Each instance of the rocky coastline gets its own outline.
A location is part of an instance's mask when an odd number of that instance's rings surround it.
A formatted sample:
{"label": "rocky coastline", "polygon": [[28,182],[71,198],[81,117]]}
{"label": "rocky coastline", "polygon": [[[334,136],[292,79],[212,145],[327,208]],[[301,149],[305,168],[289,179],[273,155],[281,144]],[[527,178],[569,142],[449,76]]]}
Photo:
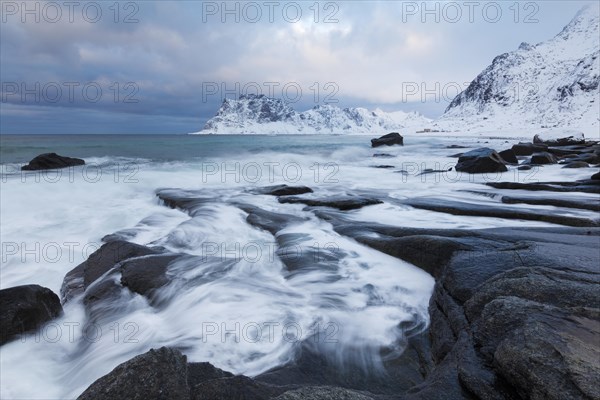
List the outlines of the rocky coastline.
{"label": "rocky coastline", "polygon": [[[600,211],[600,199],[569,199],[565,194],[579,192],[600,194],[600,178],[596,169],[600,164],[600,144],[578,140],[545,141],[538,137],[530,143],[519,143],[500,151],[482,148],[459,154],[455,170],[466,173],[506,172],[507,167],[536,166],[558,163],[567,168],[590,168],[590,180],[527,183],[492,182],[482,186],[482,192],[472,194],[499,197],[502,203],[492,208],[470,203],[430,197],[397,200],[350,192],[342,197],[319,197],[318,189],[282,185],[252,189],[254,194],[277,196],[280,204],[301,204],[343,236],[417,266],[433,276],[436,283],[429,305],[430,326],[403,326],[406,338],[399,356],[391,349],[380,349],[386,372],[362,370],[351,365],[343,371],[307,342],[301,342],[291,362],[254,377],[235,375],[206,363],[188,362],[183,349],[165,347],[151,350],[120,365],[86,389],[78,399],[429,399],[600,399],[597,383],[600,375],[600,297],[597,289],[600,282],[600,219],[522,208],[511,208],[510,204],[545,205],[573,210]],[[45,288],[33,285],[0,290],[0,308],[2,312],[2,345],[34,330],[61,314],[63,305],[82,294],[86,315],[92,321],[110,317],[115,311],[107,308],[105,300],[118,298],[125,291],[142,295],[156,308],[169,301],[156,290],[170,284],[175,277],[167,273],[170,263],[191,255],[170,253],[161,248],[130,243],[126,237],[117,233],[105,236],[103,246],[65,276],[60,297]],[[557,226],[533,228],[450,229],[411,228],[350,220],[346,212],[384,202],[392,202],[438,213],[550,222]],[[295,239],[279,232],[300,220],[297,216],[271,211],[247,203],[231,203],[246,213],[248,224],[271,233],[281,248]],[[159,189],[156,194],[164,206],[179,209],[193,215],[197,206],[209,200],[199,191],[185,193]],[[309,261],[310,254],[295,259],[279,256],[290,272]],[[402,137],[386,136],[372,143],[402,144]],[[324,262],[335,262],[336,254]]]}

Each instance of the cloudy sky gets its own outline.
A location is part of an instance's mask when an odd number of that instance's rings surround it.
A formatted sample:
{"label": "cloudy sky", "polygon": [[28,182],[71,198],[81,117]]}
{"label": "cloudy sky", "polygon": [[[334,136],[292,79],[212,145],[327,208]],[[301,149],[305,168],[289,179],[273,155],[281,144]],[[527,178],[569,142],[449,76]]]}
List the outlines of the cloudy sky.
{"label": "cloudy sky", "polygon": [[215,113],[224,97],[236,97],[244,93],[261,93],[289,100],[298,111],[326,103],[392,110],[419,111],[430,118],[442,114],[448,102],[499,54],[516,49],[521,42],[535,43],[554,37],[587,1],[491,2],[466,1],[416,2],[372,1],[240,2],[160,1],[86,2],[2,1],[0,27],[1,133],[186,133],[200,130],[207,119]]}

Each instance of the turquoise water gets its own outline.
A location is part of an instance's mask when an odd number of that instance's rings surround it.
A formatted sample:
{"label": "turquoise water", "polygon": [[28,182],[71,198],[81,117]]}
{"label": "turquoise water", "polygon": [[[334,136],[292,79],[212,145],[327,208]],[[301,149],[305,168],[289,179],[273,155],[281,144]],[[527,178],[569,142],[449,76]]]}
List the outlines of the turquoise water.
{"label": "turquoise water", "polygon": [[279,136],[265,135],[67,135],[0,135],[0,163],[25,163],[41,153],[52,152],[67,156],[83,158],[92,157],[120,157],[149,159],[155,161],[168,161],[198,159],[240,154],[240,153],[255,154],[265,150],[277,152],[287,152],[304,154],[315,152],[325,153],[346,146],[369,145],[370,136],[306,135],[285,135]]}

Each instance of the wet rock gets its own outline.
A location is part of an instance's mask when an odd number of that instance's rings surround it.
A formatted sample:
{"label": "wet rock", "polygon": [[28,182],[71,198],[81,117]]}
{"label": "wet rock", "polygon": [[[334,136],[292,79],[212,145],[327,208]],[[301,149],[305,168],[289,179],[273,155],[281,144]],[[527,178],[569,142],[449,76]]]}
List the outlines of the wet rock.
{"label": "wet rock", "polygon": [[533,154],[530,161],[531,164],[541,165],[552,164],[556,164],[558,161],[556,157],[552,154],[547,152],[539,152]]}
{"label": "wet rock", "polygon": [[591,176],[591,180],[600,180],[600,172],[598,172],[596,173]]}
{"label": "wet rock", "polygon": [[396,167],[392,165],[374,165],[370,167],[373,167],[371,168],[386,169],[392,169]]}
{"label": "wet rock", "polygon": [[595,290],[600,282],[598,243],[600,228],[502,228],[479,230],[401,228],[371,223],[357,223],[332,212],[318,212],[318,216],[331,223],[336,231],[392,255],[409,261],[411,251],[398,251],[391,243],[399,239],[413,239],[414,243],[424,240],[423,249],[440,240],[440,249],[454,241],[433,272],[437,282],[429,305],[431,352],[434,365],[422,382],[400,395],[401,399],[516,399],[520,398],[547,399],[575,398],[580,399],[599,398],[599,389],[592,383],[600,370],[597,360],[600,355],[600,344],[597,340],[600,329],[600,301]]}
{"label": "wet rock", "polygon": [[274,235],[279,231],[289,225],[294,224],[298,224],[304,222],[304,219],[291,214],[277,213],[262,209],[253,205],[245,204],[237,204],[237,206],[248,214],[246,221],[251,225],[267,231]]}
{"label": "wet rock", "polygon": [[529,197],[507,196],[502,196],[501,201],[506,204],[520,204],[543,205],[568,208],[583,209],[595,211],[600,211],[600,199],[575,199],[559,198],[543,197],[537,198]]}
{"label": "wet rock", "polygon": [[586,153],[588,154],[584,154],[576,155],[578,156],[569,160],[572,161],[578,161],[585,162],[591,164],[599,164],[600,162],[600,158],[597,154],[591,153]]}
{"label": "wet rock", "polygon": [[178,189],[164,189],[157,191],[156,196],[168,207],[181,210],[188,213],[191,216],[195,216],[202,207],[209,203],[214,202],[214,198],[207,196],[201,191],[189,191]]}
{"label": "wet rock", "polygon": [[426,169],[425,169],[420,173],[417,176],[425,175],[435,173],[445,173],[451,171],[452,171],[452,167],[448,168],[450,169],[444,170]]}
{"label": "wet rock", "polygon": [[252,191],[257,194],[261,194],[277,196],[298,195],[307,193],[311,193],[314,191],[310,188],[305,186],[290,186],[284,184],[280,185],[277,185],[260,188]]}
{"label": "wet rock", "polygon": [[589,164],[583,161],[573,161],[564,165],[562,168],[588,168],[589,166]]}
{"label": "wet rock", "polygon": [[507,163],[512,164],[518,164],[519,162],[515,153],[512,149],[508,149],[502,151],[498,153],[503,160]]}
{"label": "wet rock", "polygon": [[539,221],[547,222],[569,226],[584,227],[594,227],[600,225],[600,220],[594,220],[586,218],[558,214],[553,211],[505,207],[499,206],[492,206],[448,200],[436,198],[424,197],[405,200],[403,203],[416,208],[456,215],[477,216],[491,217],[509,219],[517,219]]}
{"label": "wet rock", "polygon": [[481,148],[464,153],[460,156],[456,165],[456,171],[469,173],[473,174],[478,173],[484,173],[503,172],[507,171],[504,161],[497,152],[489,148]]}
{"label": "wet rock", "polygon": [[371,205],[384,203],[382,201],[377,199],[358,196],[335,196],[318,199],[289,196],[287,197],[279,197],[279,203],[304,204],[313,207],[329,207],[341,210],[352,210]]}
{"label": "wet rock", "polygon": [[394,158],[395,156],[391,154],[385,153],[377,153],[373,154],[373,157],[378,158]]}
{"label": "wet rock", "polygon": [[530,165],[522,165],[517,168],[519,170],[530,170],[534,167]]}
{"label": "wet rock", "polygon": [[124,241],[116,240],[105,244],[89,256],[87,260],[82,263],[65,275],[61,289],[61,299],[65,302],[82,293],[96,280],[111,269],[118,263],[131,258],[153,254],[157,254],[157,251],[147,247]]}
{"label": "wet rock", "polygon": [[396,145],[403,145],[403,138],[398,132],[394,132],[381,136],[380,138],[372,139],[371,142],[372,147],[377,147],[385,145],[387,146]]}
{"label": "wet rock", "polygon": [[288,391],[274,398],[274,400],[371,400],[374,398],[355,391],[337,387],[327,386],[310,386]]}
{"label": "wet rock", "polygon": [[0,290],[0,346],[18,337],[23,334],[34,331],[44,324],[61,315],[63,310],[59,299],[57,295],[49,289],[38,285],[24,285]]}
{"label": "wet rock", "polygon": [[153,301],[153,291],[169,283],[166,273],[170,264],[183,256],[179,255],[164,254],[162,255],[154,255],[138,258],[123,262],[119,269],[121,272],[121,284],[132,291],[148,298]]}
{"label": "wet rock", "polygon": [[[382,348],[383,369],[360,364],[368,361],[359,357],[354,361],[350,354],[343,362],[335,359],[332,355],[332,349],[326,349],[323,343],[315,343],[316,339],[310,338],[302,342],[295,356],[294,360],[285,365],[275,368],[256,377],[257,381],[276,386],[288,386],[292,385],[305,386],[325,385],[363,391],[377,395],[392,395],[403,392],[422,382],[427,371],[421,370],[427,359],[431,357],[426,333],[409,338],[403,354],[386,354],[386,350]],[[327,334],[322,331],[321,335]]]}
{"label": "wet rock", "polygon": [[218,379],[208,380],[195,386],[191,390],[191,400],[227,400],[234,399],[257,400],[269,399],[281,394],[287,390],[287,388],[276,387],[259,382],[245,376],[235,376]]}
{"label": "wet rock", "polygon": [[468,148],[467,146],[455,145],[449,145],[444,148],[451,149],[459,149]]}
{"label": "wet rock", "polygon": [[545,151],[548,149],[548,145],[543,144],[523,143],[519,143],[512,146],[513,152],[518,156],[529,156],[536,152]]}
{"label": "wet rock", "polygon": [[77,400],[96,400],[131,399],[135,400],[162,399],[166,400],[175,399],[181,400],[190,399],[190,394],[187,379],[187,358],[177,350],[164,347],[157,350],[153,349],[119,365],[108,374],[98,379],[92,384],[79,396]]}
{"label": "wet rock", "polygon": [[28,164],[21,167],[21,170],[41,170],[56,169],[65,168],[73,166],[84,165],[85,161],[81,159],[61,156],[55,153],[44,153],[33,158]]}
{"label": "wet rock", "polygon": [[499,189],[527,190],[534,191],[574,192],[600,193],[600,183],[596,180],[590,180],[586,181],[566,182],[547,182],[531,183],[509,182],[487,182],[486,185]]}
{"label": "wet rock", "polygon": [[187,374],[188,374],[187,380],[190,388],[194,387],[196,385],[210,380],[217,379],[233,377],[233,374],[215,367],[211,364],[207,362],[193,362],[188,364]]}

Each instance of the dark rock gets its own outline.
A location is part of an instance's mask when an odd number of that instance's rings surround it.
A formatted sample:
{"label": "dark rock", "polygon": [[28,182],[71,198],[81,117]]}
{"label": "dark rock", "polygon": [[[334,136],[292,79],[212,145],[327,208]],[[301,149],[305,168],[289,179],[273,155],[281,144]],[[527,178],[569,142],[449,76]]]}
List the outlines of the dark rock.
{"label": "dark rock", "polygon": [[373,157],[380,158],[394,158],[395,156],[391,154],[385,153],[377,153],[373,154]]}
{"label": "dark rock", "polygon": [[508,149],[502,151],[498,153],[503,160],[507,163],[512,164],[518,164],[519,162],[515,153],[512,149]]}
{"label": "dark rock", "polygon": [[245,376],[235,376],[217,379],[208,380],[195,386],[191,389],[191,400],[228,400],[233,399],[256,400],[270,399],[286,391],[287,388],[276,387],[255,381]]}
{"label": "dark rock", "polygon": [[430,318],[431,355],[435,365],[421,383],[398,396],[403,399],[521,399],[600,398],[600,391],[594,382],[600,371],[597,361],[600,350],[600,301],[596,289],[600,283],[598,241],[600,237],[600,228],[503,228],[479,230],[453,230],[402,228],[370,223],[357,223],[331,212],[318,212],[318,216],[331,223],[337,232],[351,236],[358,241],[407,260],[411,252],[396,251],[395,247],[376,243],[382,240],[389,244],[398,239],[413,238],[416,244],[421,237],[430,246],[438,240],[448,243],[455,242],[439,260],[440,266],[433,269],[437,282],[430,303]]}
{"label": "dark rock", "polygon": [[61,289],[61,296],[64,302],[81,293],[100,277],[114,267],[118,263],[128,259],[157,253],[158,252],[147,247],[124,241],[117,240],[106,243],[88,257],[89,258],[65,275]]}
{"label": "dark rock", "polygon": [[[83,302],[89,315],[100,316],[105,314],[112,309],[111,304],[105,306],[97,304],[105,300],[111,300],[118,299],[122,291],[122,286],[117,283],[116,279],[106,279],[94,283],[84,292]],[[101,310],[95,311],[98,306]]]}
{"label": "dark rock", "polygon": [[189,191],[178,189],[164,189],[157,191],[156,195],[167,207],[179,209],[186,212],[191,216],[195,216],[203,206],[209,203],[214,202],[214,198],[206,196],[206,194],[201,191]]}
{"label": "dark rock", "polygon": [[385,145],[387,146],[396,145],[403,145],[403,138],[399,133],[395,132],[393,132],[380,137],[381,138],[372,139],[371,141],[372,147],[377,147]]}
{"label": "dark rock", "polygon": [[517,168],[519,170],[530,170],[534,167],[530,165],[522,165]]}
{"label": "dark rock", "polygon": [[558,161],[554,155],[550,153],[546,152],[539,152],[533,154],[530,161],[530,164],[544,165],[549,164],[556,164]]}
{"label": "dark rock", "polygon": [[544,205],[560,207],[591,210],[594,211],[600,211],[600,199],[577,199],[555,198],[541,197],[543,198],[506,196],[501,196],[501,202],[508,204],[521,204]]}
{"label": "dark rock", "polygon": [[160,399],[168,400],[173,399],[183,400],[191,398],[187,381],[187,368],[186,357],[177,350],[163,347],[157,350],[151,350],[119,365],[108,374],[98,379],[92,384],[79,396],[77,400],[96,400],[131,399],[135,400]]}
{"label": "dark rock", "polygon": [[417,176],[425,175],[435,173],[444,173],[448,172],[452,170],[452,167],[448,168],[450,169],[444,170],[426,169],[425,169],[420,173]]}
{"label": "dark rock", "polygon": [[589,166],[589,164],[583,161],[573,161],[564,165],[562,168],[588,168]]}
{"label": "dark rock", "polygon": [[166,273],[170,263],[182,257],[181,255],[161,254],[163,255],[153,255],[134,259],[123,262],[120,267],[121,275],[121,284],[134,292],[153,300],[153,291],[169,283]]}
{"label": "dark rock", "polygon": [[311,193],[314,191],[310,188],[305,186],[290,186],[283,184],[281,185],[277,185],[260,188],[253,191],[254,193],[268,195],[279,196],[294,195],[298,195],[307,193]]}
{"label": "dark rock", "polygon": [[191,363],[188,363],[188,367],[187,371],[188,375],[187,379],[190,389],[196,385],[210,380],[217,379],[232,377],[235,376],[231,373],[215,367],[211,364],[207,362],[195,362]]}
{"label": "dark rock", "polygon": [[569,226],[584,227],[594,227],[600,225],[600,221],[586,218],[558,214],[554,211],[530,209],[497,206],[493,207],[478,204],[447,200],[436,198],[423,197],[421,198],[414,198],[403,201],[403,203],[416,208],[456,215],[479,216],[509,219],[517,219],[539,221],[547,222]]}
{"label": "dark rock", "polygon": [[237,206],[248,214],[246,221],[251,225],[267,231],[274,235],[279,231],[289,225],[303,222],[303,219],[294,215],[267,211],[253,205],[245,204],[237,204]]}
{"label": "dark rock", "polygon": [[358,209],[366,206],[384,203],[377,199],[361,197],[359,196],[334,196],[326,198],[316,199],[291,196],[287,197],[280,197],[278,202],[283,203],[299,204],[299,203],[314,207],[329,207],[341,210],[349,210]]}
{"label": "dark rock", "polygon": [[591,180],[600,180],[600,172],[598,172],[596,173],[591,176]]}
{"label": "dark rock", "polygon": [[381,169],[392,169],[396,167],[392,165],[374,165],[370,167]]}
{"label": "dark rock", "polygon": [[459,158],[455,168],[457,172],[476,173],[484,173],[503,172],[507,171],[504,161],[497,152],[489,148],[480,148],[462,154]]}
{"label": "dark rock", "polygon": [[577,161],[586,162],[590,164],[599,164],[600,162],[600,157],[596,154],[590,153],[586,153],[588,154],[584,154],[576,155],[578,156],[571,160],[573,161]]}
{"label": "dark rock", "polygon": [[57,295],[49,289],[38,285],[24,285],[0,290],[0,325],[1,329],[0,340],[0,346],[16,338],[25,333],[37,330],[41,326],[45,323],[61,315],[62,311],[61,303]]}
{"label": "dark rock", "polygon": [[509,189],[520,190],[541,191],[570,192],[600,193],[600,182],[593,180],[588,181],[566,182],[547,182],[531,183],[509,182],[486,182],[486,185],[499,189]]}
{"label": "dark rock", "polygon": [[37,156],[31,160],[28,164],[21,167],[21,170],[41,170],[56,169],[65,168],[73,166],[84,165],[85,161],[81,159],[62,156],[55,153],[46,153]]}
{"label": "dark rock", "polygon": [[543,135],[536,134],[533,139],[533,143],[538,144],[544,144],[552,146],[563,146],[578,145],[585,144],[585,140],[583,134],[576,135],[572,135],[562,138],[555,139],[549,140],[544,140]]}
{"label": "dark rock", "polygon": [[468,148],[467,146],[455,145],[449,145],[444,148],[451,149],[459,149]]}
{"label": "dark rock", "polygon": [[274,398],[274,400],[371,400],[374,398],[355,391],[337,387],[327,386],[310,386],[288,391]]}
{"label": "dark rock", "polygon": [[535,152],[546,151],[548,148],[548,146],[544,144],[521,143],[520,143],[511,146],[513,151],[517,156],[530,156]]}
{"label": "dark rock", "polygon": [[429,352],[429,346],[425,333],[409,338],[405,351],[401,354],[393,353],[388,355],[383,349],[381,356],[384,361],[383,369],[367,367],[361,364],[369,361],[359,357],[354,361],[351,354],[343,361],[336,360],[334,356],[319,347],[314,338],[310,338],[303,342],[297,352],[294,360],[287,364],[273,369],[254,378],[258,381],[277,386],[302,385],[331,385],[350,389],[364,391],[378,395],[392,395],[403,392],[419,383],[423,382],[426,371],[421,371],[421,367],[431,356]]}

